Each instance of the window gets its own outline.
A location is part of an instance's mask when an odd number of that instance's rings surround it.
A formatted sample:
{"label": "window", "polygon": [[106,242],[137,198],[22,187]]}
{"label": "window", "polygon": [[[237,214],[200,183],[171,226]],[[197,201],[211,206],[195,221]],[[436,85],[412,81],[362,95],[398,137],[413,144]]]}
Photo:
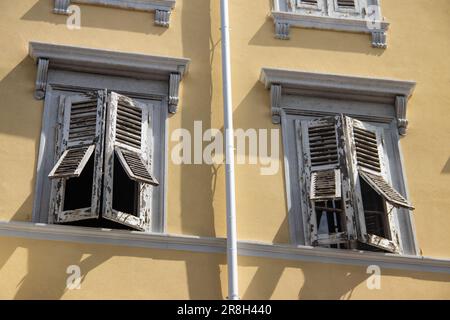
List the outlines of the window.
{"label": "window", "polygon": [[296,27],[367,33],[372,35],[372,46],[379,48],[387,48],[387,42],[386,33],[389,26],[381,14],[381,9],[380,0],[274,0],[274,4],[272,14],[275,24],[276,37],[285,40],[289,39],[290,27]]}
{"label": "window", "polygon": [[311,245],[341,248],[373,248],[395,253],[399,253],[399,241],[392,215],[393,207],[413,209],[409,202],[388,183],[389,172],[384,160],[387,155],[384,148],[384,135],[382,129],[344,115],[329,117],[323,117],[312,120],[295,120],[299,151],[299,161],[301,188],[310,192],[303,193],[302,208],[306,237]]}
{"label": "window", "polygon": [[281,125],[285,163],[284,170],[286,186],[287,214],[292,244],[342,249],[355,249],[417,255],[418,251],[414,230],[413,207],[408,200],[406,182],[400,145],[400,137],[405,135],[408,122],[406,118],[407,103],[416,84],[411,81],[360,77],[268,68],[262,68],[260,81],[270,90],[272,122]]}
{"label": "window", "polygon": [[66,224],[82,226],[137,230],[148,232],[164,232],[166,219],[167,123],[169,114],[177,111],[179,100],[178,92],[181,79],[187,71],[189,59],[152,56],[140,54],[31,42],[29,50],[31,57],[37,61],[37,72],[35,98],[44,100],[44,108],[41,137],[39,149],[33,215],[33,222]]}
{"label": "window", "polygon": [[54,7],[53,12],[57,14],[62,14],[67,15],[71,14],[69,6],[72,4],[85,4],[100,5],[108,7],[155,12],[155,25],[169,28],[171,11],[174,8],[176,0],[101,0],[54,0]]}
{"label": "window", "polygon": [[[151,142],[152,134],[150,117],[153,106],[144,104],[114,92],[100,91],[89,94],[61,97],[58,126],[59,145],[57,149],[57,162],[49,175],[54,184],[50,207],[56,223],[60,223],[96,219],[106,219],[137,230],[150,230],[150,208],[152,187],[160,185],[152,173],[151,162]],[[102,222],[96,223],[101,226]]]}

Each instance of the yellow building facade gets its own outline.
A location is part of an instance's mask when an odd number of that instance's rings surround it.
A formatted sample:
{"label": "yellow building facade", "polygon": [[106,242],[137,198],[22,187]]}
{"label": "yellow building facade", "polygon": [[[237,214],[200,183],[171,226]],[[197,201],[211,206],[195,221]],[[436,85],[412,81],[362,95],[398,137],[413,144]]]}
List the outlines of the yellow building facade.
{"label": "yellow building facade", "polygon": [[[0,2],[0,38],[3,44],[0,57],[0,299],[223,299],[227,297],[226,220],[225,165],[221,164],[193,163],[175,164],[170,155],[180,142],[173,138],[177,129],[186,129],[193,134],[199,121],[203,129],[215,128],[223,132],[223,118],[220,19],[219,1],[195,0],[177,0],[171,11],[169,27],[154,24],[155,12],[74,3],[80,10],[80,29],[67,28],[68,15],[54,14],[55,2],[50,0],[25,0],[12,3]],[[446,110],[450,102],[450,2],[446,0],[382,0],[382,14],[390,24],[387,34],[387,48],[372,47],[370,34],[290,26],[289,39],[276,39],[273,11],[281,10],[268,0],[242,1],[230,0],[233,113],[235,129],[280,130],[276,163],[279,170],[269,176],[260,173],[266,165],[246,152],[236,156],[248,159],[235,167],[238,246],[239,297],[245,299],[450,299],[450,220],[447,213],[450,203],[450,127]],[[152,57],[171,57],[170,63],[183,68],[176,113],[167,116],[165,140],[166,156],[160,165],[164,173],[164,193],[158,210],[164,213],[164,221],[150,232],[114,230],[46,223],[33,212],[41,200],[36,192],[40,162],[54,155],[40,155],[45,135],[43,129],[47,99],[35,99],[39,59],[50,59],[48,85],[61,78],[59,71],[72,61],[81,61],[70,48],[84,48],[81,57],[96,57],[111,51],[123,53],[118,59],[131,59],[137,64],[153,63]],[[291,82],[299,83],[298,75],[337,75],[336,84],[360,77],[371,79],[364,90],[376,90],[377,79],[394,79],[413,86],[407,107],[408,130],[400,141],[405,187],[415,208],[411,215],[413,237],[417,245],[415,255],[409,252],[397,254],[315,247],[295,242],[296,234],[302,239],[302,228],[296,231],[290,211],[292,205],[287,178],[296,179],[296,173],[287,173],[286,150],[280,125],[272,122],[273,94],[262,76],[263,70],[292,70]],[[69,266],[79,266],[81,282],[78,289],[68,289]],[[380,286],[373,289],[373,273],[368,266],[378,266],[381,273]],[[72,68],[71,72],[84,72],[80,66],[95,68],[95,58],[90,66],[85,60]],[[172,90],[167,80],[171,71],[161,75],[164,90]],[[392,109],[392,116],[399,122],[401,112]],[[156,59],[154,69],[165,61]],[[44,43],[45,47],[33,47],[33,43]],[[124,64],[107,70],[120,70]]]}

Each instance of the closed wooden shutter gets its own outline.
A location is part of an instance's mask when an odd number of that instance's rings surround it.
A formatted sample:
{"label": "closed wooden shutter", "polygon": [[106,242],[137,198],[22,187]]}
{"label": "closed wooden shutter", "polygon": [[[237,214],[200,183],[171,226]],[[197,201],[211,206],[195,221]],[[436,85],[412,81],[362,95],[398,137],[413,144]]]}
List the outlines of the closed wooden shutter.
{"label": "closed wooden shutter", "polygon": [[337,4],[338,8],[353,9],[355,8],[355,0],[337,0]]}
{"label": "closed wooden shutter", "polygon": [[[53,180],[51,207],[56,222],[65,222],[96,218],[99,216],[103,167],[103,147],[104,115],[104,91],[61,97],[60,102],[59,136],[58,155],[58,160],[48,176]],[[84,201],[82,206],[78,208],[75,203],[67,209],[67,203],[73,202],[81,193],[91,191],[89,204]],[[89,189],[82,187],[78,182],[88,177]],[[88,162],[94,163],[89,167],[91,172],[85,172]]]}
{"label": "closed wooden shutter", "polygon": [[307,136],[307,148],[309,156],[309,164],[311,168],[311,179],[310,200],[327,199],[335,199],[340,198],[341,193],[340,188],[340,175],[337,143],[336,120],[333,116],[312,121],[308,123]]}
{"label": "closed wooden shutter", "polygon": [[319,0],[300,0],[296,2],[298,3],[296,4],[301,5],[307,5],[316,6],[318,5],[317,1]]}
{"label": "closed wooden shutter", "polygon": [[[104,192],[104,217],[111,220],[138,230],[150,231],[151,193],[152,187],[158,185],[158,180],[152,175],[151,160],[152,152],[151,143],[148,139],[151,123],[150,118],[152,107],[125,96],[112,92],[108,96],[108,115],[106,131]],[[135,212],[126,212],[122,209],[113,207],[116,200],[114,196],[114,189],[121,187],[114,182],[119,183],[115,178],[115,169],[124,170],[130,180],[136,181],[137,195]],[[121,167],[117,167],[118,162]]]}

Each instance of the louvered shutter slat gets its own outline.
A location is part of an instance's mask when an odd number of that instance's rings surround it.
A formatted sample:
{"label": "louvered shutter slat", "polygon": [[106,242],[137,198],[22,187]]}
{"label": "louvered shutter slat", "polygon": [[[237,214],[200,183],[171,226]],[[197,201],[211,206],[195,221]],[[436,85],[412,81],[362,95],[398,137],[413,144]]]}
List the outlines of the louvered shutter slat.
{"label": "louvered shutter slat", "polygon": [[140,155],[137,153],[119,148],[116,148],[115,151],[121,163],[130,179],[140,182],[155,185],[155,186],[159,184],[157,180],[153,176],[148,169]]}
{"label": "louvered shutter slat", "polygon": [[347,8],[354,9],[355,7],[355,0],[337,0],[337,4],[339,8]]}
{"label": "louvered shutter slat", "polygon": [[366,171],[360,169],[360,175],[375,191],[387,201],[396,207],[404,207],[413,210],[414,208],[406,199],[386,182],[382,176],[376,175]]}
{"label": "louvered shutter slat", "polygon": [[[328,200],[341,198],[340,170],[335,168],[338,164],[337,137],[334,117],[329,117],[309,122],[308,127],[308,151],[311,166],[310,199],[314,201],[321,200]],[[330,167],[329,169],[316,169],[323,166]]]}
{"label": "louvered shutter slat", "polygon": [[317,6],[317,0],[300,0],[296,3],[299,5],[304,5]]}
{"label": "louvered shutter slat", "polygon": [[311,181],[310,200],[327,200],[338,199],[341,197],[340,176],[340,169],[334,170],[326,170],[314,172],[311,175]]}

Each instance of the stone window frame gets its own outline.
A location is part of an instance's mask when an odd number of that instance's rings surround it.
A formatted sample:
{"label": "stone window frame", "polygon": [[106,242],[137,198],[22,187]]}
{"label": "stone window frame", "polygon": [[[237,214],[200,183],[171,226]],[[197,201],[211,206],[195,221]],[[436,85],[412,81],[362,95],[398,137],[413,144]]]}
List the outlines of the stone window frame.
{"label": "stone window frame", "polygon": [[155,14],[154,23],[155,25],[168,28],[170,24],[171,13],[175,6],[177,0],[143,0],[139,1],[133,0],[54,0],[54,7],[53,12],[56,14],[70,15],[69,5],[74,4],[81,4],[96,5],[121,9],[154,12]]}
{"label": "stone window frame", "polygon": [[282,40],[289,40],[290,27],[298,27],[351,32],[371,34],[372,38],[372,46],[376,48],[387,48],[387,32],[389,28],[389,24],[381,14],[381,0],[355,0],[355,9],[347,8],[338,8],[337,4],[337,0],[317,0],[317,6],[301,4],[299,0],[273,0],[273,9],[271,13],[275,26],[275,37]]}
{"label": "stone window frame", "polygon": [[138,101],[155,105],[152,117],[156,120],[153,130],[154,155],[155,159],[154,170],[160,178],[159,184],[160,191],[156,192],[151,205],[153,210],[151,228],[145,231],[158,232],[165,232],[167,203],[167,182],[168,124],[169,114],[176,113],[179,100],[179,85],[183,77],[188,71],[190,59],[157,56],[70,46],[36,42],[29,42],[29,55],[36,61],[37,67],[36,87],[34,97],[39,100],[44,99],[44,107],[36,176],[35,195],[33,207],[33,222],[40,223],[53,223],[50,213],[51,183],[48,175],[54,164],[54,158],[57,141],[57,129],[58,107],[60,97],[107,89],[127,96]]}
{"label": "stone window frame", "polygon": [[[388,143],[390,147],[389,156],[390,178],[395,188],[408,200],[408,194],[406,176],[404,169],[400,143],[400,136],[405,136],[408,123],[406,119],[407,103],[412,94],[416,84],[414,81],[401,81],[397,80],[328,74],[270,68],[263,68],[259,80],[270,90],[272,122],[281,125],[284,154],[284,168],[289,227],[291,243],[298,245],[305,245],[303,214],[301,208],[301,188],[297,180],[298,164],[295,130],[295,120],[304,119],[311,119],[340,114],[344,114],[381,127],[389,137]],[[401,254],[414,255],[419,254],[412,213],[406,209],[397,209],[398,224],[400,239]]]}

